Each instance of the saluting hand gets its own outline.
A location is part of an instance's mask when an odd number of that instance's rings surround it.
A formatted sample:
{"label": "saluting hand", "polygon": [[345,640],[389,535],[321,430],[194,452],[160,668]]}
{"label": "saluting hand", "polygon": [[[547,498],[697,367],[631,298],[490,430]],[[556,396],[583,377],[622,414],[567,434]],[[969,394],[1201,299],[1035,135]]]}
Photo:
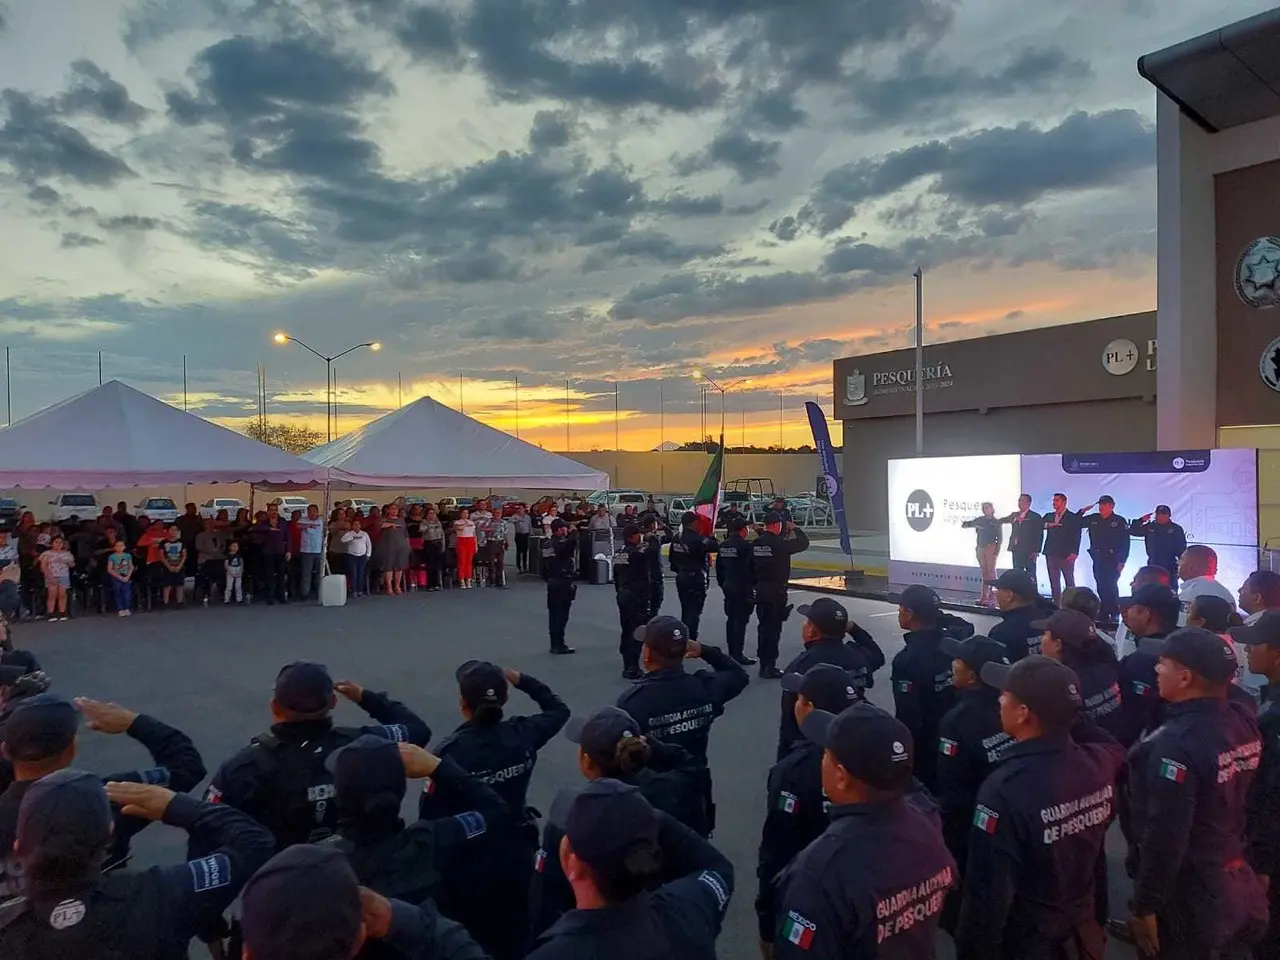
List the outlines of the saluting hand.
{"label": "saluting hand", "polygon": [[89,729],[113,735],[126,733],[137,717],[137,713],[112,702],[101,702],[89,698],[81,697],[74,700],[74,704],[84,716]]}
{"label": "saluting hand", "polygon": [[410,743],[401,742],[397,744],[401,758],[405,768],[406,777],[410,779],[418,779],[433,776],[440,765],[440,758],[426,749]]}
{"label": "saluting hand", "polygon": [[509,668],[504,668],[503,671],[505,677],[511,686],[518,686],[521,680],[521,675],[519,672]]}
{"label": "saluting hand", "polygon": [[128,782],[108,782],[105,787],[107,795],[111,802],[121,807],[124,814],[154,821],[160,821],[175,795],[174,791],[162,786]]}
{"label": "saluting hand", "polygon": [[364,689],[358,684],[352,681],[345,680],[334,683],[334,690],[355,704],[359,705],[363,697]]}
{"label": "saluting hand", "polygon": [[696,659],[701,657],[702,653],[702,648],[700,642],[696,641],[691,641],[687,644],[685,656],[686,659]]}

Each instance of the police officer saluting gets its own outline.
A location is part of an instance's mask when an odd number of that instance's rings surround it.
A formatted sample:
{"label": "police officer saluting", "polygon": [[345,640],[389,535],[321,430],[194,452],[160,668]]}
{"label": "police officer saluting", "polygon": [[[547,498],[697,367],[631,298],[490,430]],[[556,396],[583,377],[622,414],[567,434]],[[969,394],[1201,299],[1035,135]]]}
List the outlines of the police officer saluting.
{"label": "police officer saluting", "polygon": [[[1090,538],[1089,553],[1092,559],[1094,577],[1104,619],[1115,623],[1119,614],[1119,579],[1129,555],[1131,543],[1129,521],[1114,512],[1115,502],[1110,495],[1102,495],[1096,504],[1083,508],[1079,512]],[[1088,513],[1096,505],[1100,511],[1096,514]]]}
{"label": "police officer saluting", "polygon": [[754,592],[751,545],[746,536],[746,522],[739,517],[732,517],[727,520],[727,538],[719,544],[715,568],[717,581],[723,593],[726,619],[726,642],[730,656],[742,666],[754,666],[758,660],[745,656],[745,634],[754,605]]}
{"label": "police officer saluting", "polygon": [[1131,522],[1130,533],[1131,537],[1142,537],[1145,542],[1148,565],[1164,568],[1170,575],[1170,586],[1176,593],[1178,588],[1177,570],[1179,561],[1187,546],[1185,531],[1180,525],[1172,521],[1170,506],[1160,505],[1155,508],[1153,522],[1151,513]]}
{"label": "police officer saluting", "polygon": [[753,569],[758,627],[757,655],[760,661],[759,675],[766,679],[780,679],[782,674],[777,665],[782,626],[791,612],[787,600],[787,587],[791,574],[791,557],[809,548],[809,539],[803,531],[774,510],[764,517],[764,530],[752,544]]}
{"label": "police officer saluting", "polygon": [[621,629],[620,652],[623,662],[623,679],[637,680],[641,677],[640,664],[640,645],[636,640],[635,633],[648,619],[647,612],[649,600],[649,559],[641,545],[640,529],[632,523],[622,529],[623,543],[613,556],[613,576]]}
{"label": "police officer saluting", "polygon": [[659,530],[659,523],[656,514],[643,521],[644,541],[644,551],[648,568],[647,619],[659,615],[664,595],[664,582],[661,546],[670,540],[664,529]]}
{"label": "police officer saluting", "polygon": [[669,564],[675,574],[676,588],[681,607],[681,619],[690,630],[690,639],[697,640],[699,624],[706,598],[708,566],[707,555],[716,552],[719,546],[713,538],[705,536],[697,530],[698,515],[690,510],[681,517],[682,529],[680,535],[671,542],[669,549]]}
{"label": "police officer saluting", "polygon": [[[188,943],[199,928],[217,922],[253,872],[271,856],[274,846],[271,834],[247,815],[229,808],[202,802],[157,785],[103,782],[91,774],[66,767],[31,784],[20,806],[15,854],[22,871],[25,896],[0,904],[0,955],[15,960],[34,958],[81,960],[115,957],[163,960],[187,956]],[[209,851],[207,856],[175,866],[154,867],[142,872],[102,872],[102,864],[112,843],[113,802],[128,816],[163,822],[187,831],[193,842]]]}
{"label": "police officer saluting", "polygon": [[[873,673],[885,664],[885,656],[879,646],[866,630],[850,622],[845,608],[831,597],[820,597],[810,604],[800,606],[797,611],[805,618],[801,632],[804,649],[786,668],[785,674],[805,674],[814,666],[821,663],[832,664],[844,669],[862,698],[865,690],[873,686]],[[783,690],[777,759],[783,760],[796,742],[803,740],[795,713],[796,694],[784,685]]]}
{"label": "police officer saluting", "polygon": [[[784,868],[806,847],[823,833],[830,823],[827,811],[830,805],[822,791],[822,746],[803,736],[769,772],[767,810],[758,853],[758,891],[755,904],[761,944],[773,945],[776,929],[775,880]],[[862,692],[848,672],[832,664],[818,663],[802,673],[787,672],[780,683],[793,699],[793,718],[798,728],[815,708],[836,715],[862,698]]]}
{"label": "police officer saluting", "polygon": [[557,518],[551,522],[551,537],[543,543],[541,555],[541,573],[546,584],[550,645],[550,652],[559,656],[576,653],[574,648],[567,646],[565,636],[571,608],[576,595],[576,584],[574,580],[574,571],[577,543],[568,536],[569,526],[564,520]]}
{"label": "police officer saluting", "polygon": [[842,960],[846,958],[932,957],[944,898],[955,881],[955,865],[943,842],[935,810],[905,795],[912,781],[912,736],[903,724],[875,706],[859,702],[837,715],[815,710],[804,720],[803,734],[823,747],[822,786],[831,804],[831,824],[821,836],[802,851],[777,880],[777,918],[774,955],[781,960]]}
{"label": "police officer saluting", "polygon": [[[1004,731],[1018,742],[1005,748],[1000,763],[980,788],[973,817],[957,942],[959,960],[1021,960],[1028,957],[1073,957],[1101,960],[1105,937],[1097,916],[1095,897],[1096,866],[1114,806],[1114,779],[1123,761],[1123,750],[1110,736],[1085,720],[1079,727],[1082,702],[1074,672],[1048,657],[1032,655],[1010,666],[989,661],[982,669],[983,682],[1003,690],[999,710]],[[1072,738],[1073,725],[1078,727],[1078,741]]]}
{"label": "police officer saluting", "polygon": [[1161,725],[1134,747],[1128,761],[1133,833],[1138,849],[1132,901],[1132,927],[1140,953],[1166,960],[1197,960],[1247,956],[1247,947],[1264,933],[1268,909],[1262,886],[1246,859],[1246,802],[1262,755],[1258,722],[1243,705],[1228,699],[1228,689],[1236,675],[1237,663],[1233,648],[1218,635],[1199,628],[1183,628],[1161,640],[1141,642],[1159,656],[1156,681],[1165,704]]}

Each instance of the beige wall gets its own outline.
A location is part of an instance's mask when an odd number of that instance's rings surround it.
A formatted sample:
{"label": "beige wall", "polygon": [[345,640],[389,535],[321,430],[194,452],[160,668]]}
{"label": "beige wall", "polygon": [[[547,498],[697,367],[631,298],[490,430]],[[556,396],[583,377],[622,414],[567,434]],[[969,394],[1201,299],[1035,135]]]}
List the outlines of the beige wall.
{"label": "beige wall", "polygon": [[1218,447],[1223,448],[1258,448],[1259,545],[1264,546],[1270,540],[1276,540],[1276,546],[1280,548],[1280,426],[1251,426],[1247,427],[1221,427],[1218,431]]}

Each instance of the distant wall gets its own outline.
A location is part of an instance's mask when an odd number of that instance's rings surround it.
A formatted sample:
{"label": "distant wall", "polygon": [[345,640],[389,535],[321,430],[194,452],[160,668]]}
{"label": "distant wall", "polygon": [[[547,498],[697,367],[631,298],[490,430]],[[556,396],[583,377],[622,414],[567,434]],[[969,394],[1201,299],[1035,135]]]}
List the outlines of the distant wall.
{"label": "distant wall", "polygon": [[[708,468],[711,457],[697,452],[584,452],[574,451],[563,455],[583,464],[608,473],[611,479],[611,487],[689,494],[695,493]],[[778,493],[795,494],[816,489],[817,478],[821,472],[817,454],[737,454],[727,452],[724,463],[725,481],[741,478],[770,478]]]}
{"label": "distant wall", "polygon": [[1258,426],[1254,427],[1222,427],[1218,429],[1219,448],[1256,448],[1258,452],[1258,533],[1260,546],[1265,546],[1270,541],[1275,541],[1272,545],[1280,549],[1280,426]]}

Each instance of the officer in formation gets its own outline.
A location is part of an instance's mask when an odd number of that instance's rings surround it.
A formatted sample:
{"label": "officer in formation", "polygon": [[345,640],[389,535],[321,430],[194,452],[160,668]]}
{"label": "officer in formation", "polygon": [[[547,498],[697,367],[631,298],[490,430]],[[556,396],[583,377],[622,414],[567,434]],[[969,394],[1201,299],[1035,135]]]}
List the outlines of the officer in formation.
{"label": "officer in formation", "polygon": [[574,578],[577,544],[569,536],[569,526],[564,520],[557,518],[550,525],[551,537],[544,540],[541,552],[541,574],[546,583],[550,646],[550,653],[557,655],[575,654],[575,649],[566,644],[566,631],[572,605],[575,599],[577,587]]}
{"label": "officer in formation", "polygon": [[655,515],[644,522],[643,530],[644,536],[644,552],[647,563],[648,585],[646,619],[659,615],[664,597],[664,576],[661,547],[671,539],[669,535]]}
{"label": "officer in formation", "polygon": [[[1115,502],[1111,495],[1102,495],[1095,504],[1083,508],[1079,511],[1084,527],[1089,533],[1090,542],[1089,553],[1092,560],[1094,578],[1101,605],[1103,619],[1115,623],[1119,614],[1119,578],[1128,559],[1131,543],[1129,521],[1114,512]],[[1098,513],[1089,513],[1097,505]]]}
{"label": "officer in formation", "polygon": [[[775,880],[785,867],[803,850],[827,829],[829,804],[823,793],[822,768],[823,749],[818,743],[803,737],[790,745],[789,752],[769,771],[766,813],[759,847],[757,872],[758,890],[755,904],[761,944],[774,944],[776,921]],[[814,709],[837,715],[862,698],[862,691],[848,672],[837,665],[818,662],[802,673],[788,671],[780,684],[793,701],[792,718],[798,729]]]}
{"label": "officer in formation", "polygon": [[630,680],[640,680],[640,644],[636,641],[635,633],[649,619],[648,612],[650,581],[649,575],[650,561],[642,544],[640,529],[632,523],[622,529],[623,542],[614,555],[612,561],[616,600],[618,607],[621,631],[619,648],[623,663],[622,678]]}
{"label": "officer in formation", "polygon": [[723,593],[726,622],[726,642],[730,656],[742,666],[753,666],[759,661],[745,655],[745,635],[755,601],[755,589],[752,577],[752,546],[746,535],[747,523],[739,517],[730,517],[727,521],[727,536],[719,545],[715,567],[717,582]]}
{"label": "officer in formation", "polygon": [[1092,619],[1079,611],[1064,609],[1037,623],[1044,629],[1041,645],[1043,654],[1069,667],[1077,677],[1084,714],[1128,748],[1128,723],[1122,711],[1122,698],[1119,681],[1119,664],[1112,646],[1100,636]]}
{"label": "officer in formation", "polygon": [[699,624],[706,598],[708,569],[708,555],[717,553],[719,546],[715,539],[704,535],[697,529],[698,514],[686,511],[681,520],[681,533],[669,543],[669,565],[675,574],[676,588],[681,608],[681,619],[690,630],[690,640],[697,640]]}
{"label": "officer in formation", "polygon": [[995,597],[1002,621],[990,628],[989,636],[1004,645],[1012,663],[1032,653],[1040,653],[1039,642],[1042,630],[1034,626],[1033,622],[1043,618],[1055,609],[1054,605],[1040,597],[1034,576],[1022,570],[1011,570],[1000,574],[995,583]]}
{"label": "officer in formation", "polygon": [[[798,611],[805,619],[801,629],[804,650],[786,666],[785,675],[802,675],[818,664],[830,664],[843,668],[861,697],[874,685],[874,672],[886,664],[883,651],[867,631],[850,621],[846,609],[832,597],[820,597],[810,604],[799,606]],[[783,686],[777,760],[785,758],[795,743],[803,740],[795,712],[796,694]]]}
{"label": "officer in formation", "polygon": [[1147,514],[1133,521],[1130,526],[1130,536],[1144,538],[1148,565],[1162,568],[1170,572],[1170,586],[1176,593],[1178,588],[1177,570],[1179,561],[1187,546],[1185,531],[1180,525],[1172,521],[1170,506],[1160,505],[1155,508],[1154,514]]}
{"label": "officer in formation", "polygon": [[751,543],[752,566],[758,628],[757,655],[760,661],[759,674],[763,679],[780,679],[782,675],[777,663],[782,627],[792,610],[788,602],[787,585],[791,577],[791,557],[809,548],[809,540],[804,530],[785,520],[779,512],[771,511],[765,515],[763,532]]}
{"label": "officer in formation", "polygon": [[1162,703],[1157,682],[1157,658],[1148,644],[1144,650],[1142,642],[1162,639],[1177,628],[1181,607],[1178,597],[1168,588],[1157,584],[1149,584],[1139,588],[1126,602],[1123,612],[1124,624],[1134,638],[1136,648],[1120,661],[1119,676],[1121,703],[1117,737],[1124,746],[1129,747],[1145,733],[1159,725],[1162,709]]}

